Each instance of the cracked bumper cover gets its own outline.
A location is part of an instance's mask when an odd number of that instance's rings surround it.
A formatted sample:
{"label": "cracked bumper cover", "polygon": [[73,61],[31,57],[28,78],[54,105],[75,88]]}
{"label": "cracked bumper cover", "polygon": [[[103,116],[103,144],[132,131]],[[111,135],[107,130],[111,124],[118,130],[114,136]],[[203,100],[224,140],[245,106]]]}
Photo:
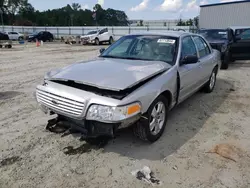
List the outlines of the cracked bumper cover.
{"label": "cracked bumper cover", "polygon": [[[116,131],[119,129],[127,128],[135,123],[140,119],[141,115],[139,113],[138,115],[128,119],[118,122],[111,122],[107,123],[89,120],[84,119],[80,120],[78,118],[78,120],[73,118],[58,114],[58,117],[56,118],[57,124],[66,128],[75,130],[87,136],[88,137],[109,136],[113,137]],[[52,111],[47,107],[41,104],[39,104],[40,109],[46,114],[52,115],[56,113]]]}

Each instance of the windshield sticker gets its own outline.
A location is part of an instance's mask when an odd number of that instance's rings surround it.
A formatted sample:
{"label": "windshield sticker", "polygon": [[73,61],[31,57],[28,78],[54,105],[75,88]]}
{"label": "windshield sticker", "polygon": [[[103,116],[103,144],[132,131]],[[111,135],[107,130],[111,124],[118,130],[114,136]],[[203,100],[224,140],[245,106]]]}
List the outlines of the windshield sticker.
{"label": "windshield sticker", "polygon": [[158,42],[159,43],[163,43],[174,44],[175,42],[175,40],[171,39],[158,39],[157,43]]}
{"label": "windshield sticker", "polygon": [[226,35],[225,34],[227,33],[225,32],[218,32],[218,34]]}

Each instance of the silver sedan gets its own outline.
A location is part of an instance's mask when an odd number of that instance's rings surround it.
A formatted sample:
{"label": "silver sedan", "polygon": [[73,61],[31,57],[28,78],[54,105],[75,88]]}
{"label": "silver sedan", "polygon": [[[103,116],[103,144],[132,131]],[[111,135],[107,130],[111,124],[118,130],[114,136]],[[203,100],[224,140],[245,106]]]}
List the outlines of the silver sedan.
{"label": "silver sedan", "polygon": [[213,91],[216,81],[216,76],[220,68],[220,53],[211,48],[209,44],[202,36],[190,33],[176,31],[162,34],[154,33],[135,34],[122,37],[108,48],[100,50],[101,55],[92,61],[76,63],[64,68],[50,71],[45,76],[43,85],[37,85],[36,98],[42,110],[46,113],[53,114],[58,114],[57,118],[49,121],[47,128],[59,125],[71,130],[75,129],[81,132],[86,138],[102,136],[103,135],[114,136],[117,129],[133,126],[134,133],[143,140],[147,140],[153,142],[160,138],[166,125],[168,112],[174,107],[202,88],[205,92],[209,93]]}

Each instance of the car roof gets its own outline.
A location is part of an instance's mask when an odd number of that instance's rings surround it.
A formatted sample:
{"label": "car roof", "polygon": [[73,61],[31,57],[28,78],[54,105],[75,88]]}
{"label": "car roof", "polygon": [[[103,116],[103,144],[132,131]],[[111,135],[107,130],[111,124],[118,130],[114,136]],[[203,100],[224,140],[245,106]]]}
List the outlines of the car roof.
{"label": "car roof", "polygon": [[199,31],[206,30],[225,30],[226,31],[228,29],[206,29],[202,28],[204,29],[199,29]]}
{"label": "car roof", "polygon": [[230,26],[232,27],[228,27],[233,30],[240,29],[245,29],[250,28],[250,26]]}
{"label": "car roof", "polygon": [[178,38],[182,36],[191,35],[197,35],[194,33],[187,32],[181,31],[166,31],[162,32],[143,32],[131,34],[128,35],[158,35],[165,36],[176,37]]}

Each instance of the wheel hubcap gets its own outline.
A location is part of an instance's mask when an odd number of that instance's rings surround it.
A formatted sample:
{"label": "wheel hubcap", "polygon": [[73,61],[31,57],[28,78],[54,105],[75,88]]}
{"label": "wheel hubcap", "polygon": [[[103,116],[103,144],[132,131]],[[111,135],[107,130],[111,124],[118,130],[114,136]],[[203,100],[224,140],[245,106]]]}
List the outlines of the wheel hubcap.
{"label": "wheel hubcap", "polygon": [[165,121],[166,111],[166,110],[165,106],[163,102],[158,102],[154,107],[151,114],[150,123],[150,130],[153,135],[157,135],[162,129]]}
{"label": "wheel hubcap", "polygon": [[210,79],[210,89],[212,89],[214,87],[215,83],[215,81],[216,77],[214,72],[213,72]]}

